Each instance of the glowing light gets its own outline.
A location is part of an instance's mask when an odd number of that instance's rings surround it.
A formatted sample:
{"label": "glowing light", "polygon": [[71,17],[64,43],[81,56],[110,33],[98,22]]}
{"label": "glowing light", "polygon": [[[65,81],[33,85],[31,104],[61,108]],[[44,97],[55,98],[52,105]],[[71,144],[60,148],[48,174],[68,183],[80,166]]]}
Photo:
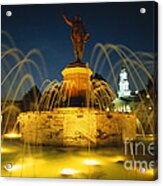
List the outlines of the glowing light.
{"label": "glowing light", "polygon": [[75,170],[70,168],[63,168],[65,169],[61,170],[60,174],[66,176],[72,175],[77,173],[79,172]]}
{"label": "glowing light", "polygon": [[13,171],[21,170],[22,169],[22,165],[17,164],[19,165],[14,165],[9,169],[8,170],[7,166],[4,166],[5,169],[10,172]]}
{"label": "glowing light", "polygon": [[146,172],[146,174],[150,175],[148,176],[153,176],[154,174],[154,169],[147,169]]}
{"label": "glowing light", "polygon": [[13,133],[7,133],[9,134],[4,134],[3,137],[7,139],[18,139],[22,137],[22,135],[21,134]]}
{"label": "glowing light", "polygon": [[107,112],[110,110],[108,106],[106,109]]}
{"label": "glowing light", "polygon": [[88,74],[90,77],[92,75],[92,71],[88,68],[76,67],[74,68],[66,68],[62,71],[62,75],[65,76],[69,74],[73,74],[81,72],[79,73],[83,74],[81,73],[85,74]]}
{"label": "glowing light", "polygon": [[8,148],[1,147],[3,148],[1,148],[1,152],[2,154],[6,154],[11,153],[16,151],[16,150]]}
{"label": "glowing light", "polygon": [[148,107],[149,110],[153,110],[152,109],[151,105],[150,107]]}
{"label": "glowing light", "polygon": [[150,97],[149,93],[148,95],[147,93],[146,98],[149,99]]}
{"label": "glowing light", "polygon": [[0,115],[0,121],[2,124],[3,117],[4,116]]}
{"label": "glowing light", "polygon": [[99,162],[95,160],[87,160],[83,161],[83,164],[88,165],[100,165],[100,162]]}
{"label": "glowing light", "polygon": [[138,94],[140,92],[137,90],[136,89],[135,94]]}

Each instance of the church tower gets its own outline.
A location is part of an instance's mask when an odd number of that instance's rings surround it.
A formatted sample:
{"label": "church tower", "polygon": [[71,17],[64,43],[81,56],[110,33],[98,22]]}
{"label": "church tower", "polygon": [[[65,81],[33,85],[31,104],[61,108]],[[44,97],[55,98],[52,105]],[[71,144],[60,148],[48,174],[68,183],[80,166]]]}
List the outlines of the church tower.
{"label": "church tower", "polygon": [[129,88],[128,74],[125,67],[123,66],[122,65],[121,71],[119,76],[120,78],[119,82],[119,86],[118,97],[120,98],[127,97],[131,95],[131,90]]}

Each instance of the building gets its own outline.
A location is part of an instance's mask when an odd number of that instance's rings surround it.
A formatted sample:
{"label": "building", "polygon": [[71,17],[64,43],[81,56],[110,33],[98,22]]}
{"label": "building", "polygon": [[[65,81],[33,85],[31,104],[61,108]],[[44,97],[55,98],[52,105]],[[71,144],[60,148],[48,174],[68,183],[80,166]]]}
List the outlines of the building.
{"label": "building", "polygon": [[122,66],[119,76],[119,89],[117,93],[118,97],[113,101],[114,107],[114,111],[117,112],[127,112],[129,113],[133,111],[135,107],[135,96],[131,94],[131,91],[129,85],[128,74],[125,67],[123,66]]}

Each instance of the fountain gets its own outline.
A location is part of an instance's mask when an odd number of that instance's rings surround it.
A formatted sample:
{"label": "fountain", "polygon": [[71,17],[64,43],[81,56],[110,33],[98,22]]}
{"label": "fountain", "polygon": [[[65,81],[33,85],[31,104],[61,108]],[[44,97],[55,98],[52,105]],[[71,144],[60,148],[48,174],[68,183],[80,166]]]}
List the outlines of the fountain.
{"label": "fountain", "polygon": [[[52,92],[56,89],[52,88],[48,95],[47,95],[45,90],[45,97],[43,96],[44,101],[42,100],[39,102],[43,103],[48,110],[31,112],[20,113],[18,120],[20,127],[20,132],[22,135],[22,139],[25,143],[61,146],[89,146],[87,145],[96,146],[106,146],[113,143],[120,144],[126,139],[135,139],[136,135],[136,116],[130,113],[126,114],[112,112],[110,108],[111,103],[115,97],[108,84],[105,82],[99,80],[91,81],[91,76],[92,72],[86,63],[72,62],[62,71],[64,78],[62,85],[58,90],[58,97]],[[101,90],[97,93],[95,84],[100,85],[101,86],[96,86]],[[101,95],[105,95],[106,99],[100,98]],[[50,100],[46,99],[50,96]],[[98,102],[98,106],[94,103]],[[53,104],[50,101],[53,100]],[[49,108],[53,108],[50,111]],[[52,104],[53,107],[49,106]]]}
{"label": "fountain", "polygon": [[[79,49],[75,49],[76,61],[70,62],[61,72],[64,79],[60,82],[55,79],[51,81],[47,78],[45,64],[42,54],[36,48],[26,54],[16,48],[12,40],[9,45],[2,45],[2,89],[5,96],[2,102],[2,165],[2,174],[9,176],[61,177],[76,178],[96,178],[107,179],[111,176],[107,173],[110,168],[113,172],[112,179],[153,179],[154,175],[153,170],[149,169],[141,176],[137,169],[130,172],[130,177],[125,173],[121,164],[128,158],[134,159],[135,157],[126,157],[123,153],[122,143],[127,140],[132,141],[136,141],[142,139],[145,141],[155,141],[156,127],[154,120],[154,106],[156,101],[153,95],[154,78],[149,67],[153,67],[154,61],[154,57],[152,54],[143,52],[134,52],[122,45],[105,44],[97,43],[94,47],[89,63],[82,61],[83,52],[78,55]],[[134,108],[127,110],[117,109],[115,102],[117,99],[125,101],[127,97],[115,94],[121,91],[118,85],[118,76],[121,72],[123,65],[134,88],[135,93],[133,97],[139,100],[131,100],[135,103]],[[111,56],[114,52],[119,57],[115,64],[113,62]],[[36,82],[35,77],[33,73],[38,74],[39,90],[35,88]],[[13,170],[7,170],[6,168],[6,163],[13,163]],[[107,74],[104,78],[100,75],[108,68]],[[121,172],[123,176],[117,175],[117,171]],[[151,83],[147,88],[147,79]],[[1,33],[10,38],[6,32]],[[37,56],[40,65],[35,61]],[[146,78],[140,77],[142,72]],[[101,170],[107,175],[101,175]],[[9,153],[13,158],[8,158]],[[132,95],[128,94],[128,100]],[[93,170],[91,175],[89,170]]]}
{"label": "fountain", "polygon": [[[115,98],[115,95],[108,83],[103,80],[93,79],[91,81],[92,71],[86,62],[82,62],[84,43],[84,38],[90,34],[84,32],[79,29],[78,34],[74,36],[77,32],[73,32],[73,25],[72,28],[72,39],[76,61],[70,63],[62,70],[63,82],[52,86],[51,84],[47,86],[41,99],[37,104],[40,111],[20,113],[17,121],[19,125],[22,136],[22,141],[28,144],[40,145],[69,146],[87,147],[106,146],[110,144],[121,144],[125,139],[134,140],[136,137],[136,117],[134,114],[112,113],[112,103]],[[65,21],[68,19],[63,14]],[[78,16],[74,18],[78,20]]]}
{"label": "fountain", "polygon": [[[112,74],[115,88],[119,94],[118,82],[115,73],[115,69],[119,63],[128,70],[129,74],[132,78],[135,88],[138,88],[138,83],[133,80],[134,78],[128,65],[131,65],[138,75],[137,69],[132,65],[134,64],[147,75],[153,84],[153,80],[151,75],[139,58],[143,56],[152,60],[152,55],[147,53],[140,53],[139,57],[129,49],[123,46],[109,45],[104,46],[98,43],[93,50],[92,56],[94,56],[96,50],[100,48],[101,50],[96,59],[93,67],[93,71],[90,69],[88,63],[82,62],[80,58],[75,62],[71,62],[62,70],[63,80],[62,82],[58,82],[57,80],[51,81],[47,79],[43,81],[42,74],[38,66],[30,57],[36,53],[39,57],[44,67],[45,67],[43,58],[39,51],[35,49],[24,55],[19,49],[15,48],[7,50],[5,46],[2,55],[3,64],[10,70],[2,79],[2,86],[8,86],[9,81],[11,81],[10,87],[2,104],[2,109],[3,121],[5,121],[5,125],[3,125],[3,132],[5,139],[8,136],[13,137],[9,134],[14,134],[15,130],[17,127],[21,137],[18,137],[26,143],[38,145],[39,144],[61,146],[104,146],[110,144],[118,144],[127,139],[136,139],[137,134],[137,130],[141,130],[143,135],[145,135],[144,129],[138,117],[140,108],[147,109],[147,116],[150,129],[153,134],[155,126],[152,126],[153,116],[152,108],[154,99],[150,96],[151,94],[147,89],[144,82],[141,80],[142,87],[145,87],[146,98],[150,104],[146,105],[145,104],[141,94],[137,94],[140,99],[140,103],[136,109],[132,112],[117,112],[114,104],[116,99],[116,95],[108,83]],[[36,70],[42,83],[39,88],[43,93],[39,100],[37,93],[34,91],[35,102],[33,108],[31,110],[23,112],[15,105],[15,100],[21,91],[25,89],[29,84],[33,86],[35,85],[33,77],[31,74],[31,64]],[[106,60],[109,64],[111,72],[108,77],[108,81],[100,77],[96,77],[92,74],[97,71],[97,66],[103,55],[105,56],[102,62],[102,66],[99,71],[101,72]],[[111,55],[113,51],[117,52],[122,60],[113,67],[110,60],[108,53]],[[17,78],[21,75],[21,71],[26,64],[29,70],[27,71],[20,82],[17,82]],[[16,63],[10,67],[6,60],[6,56],[12,56],[16,61]],[[12,93],[12,88],[17,86],[16,90],[11,101],[8,101]],[[14,126],[9,125],[17,114],[19,114],[15,122]],[[121,47],[130,52],[130,56],[128,58]],[[93,57],[91,57],[90,65],[92,65]],[[150,60],[147,65],[153,64]],[[16,112],[15,116],[11,115]],[[22,104],[18,102],[17,105]],[[134,61],[135,58],[138,62]]]}

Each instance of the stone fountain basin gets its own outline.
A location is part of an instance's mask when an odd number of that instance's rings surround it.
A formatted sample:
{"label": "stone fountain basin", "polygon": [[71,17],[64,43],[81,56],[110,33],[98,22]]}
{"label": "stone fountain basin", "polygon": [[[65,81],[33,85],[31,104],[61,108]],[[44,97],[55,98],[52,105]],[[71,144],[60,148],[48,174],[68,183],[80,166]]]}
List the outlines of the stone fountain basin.
{"label": "stone fountain basin", "polygon": [[18,123],[20,128],[20,132],[22,136],[21,140],[26,143],[37,145],[41,144],[43,145],[66,146],[77,146],[81,147],[92,146],[92,147],[99,146],[106,146],[110,144],[121,144],[125,140],[134,140],[136,137],[136,115],[129,113],[121,113],[101,111],[96,109],[73,107],[66,108],[56,108],[52,111],[45,111],[25,112],[21,112],[18,118]]}

